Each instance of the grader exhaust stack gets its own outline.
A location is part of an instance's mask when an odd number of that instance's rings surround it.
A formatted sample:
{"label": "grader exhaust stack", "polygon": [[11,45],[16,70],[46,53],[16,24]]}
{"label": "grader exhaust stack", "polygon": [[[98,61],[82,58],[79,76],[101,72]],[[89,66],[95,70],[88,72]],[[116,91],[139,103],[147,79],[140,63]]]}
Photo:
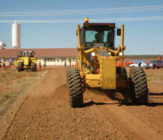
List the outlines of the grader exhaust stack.
{"label": "grader exhaust stack", "polygon": [[124,24],[122,24],[121,27],[121,49],[124,50],[125,49],[124,44]]}
{"label": "grader exhaust stack", "polygon": [[142,68],[134,68],[130,69],[129,77],[127,77],[127,73],[125,68],[121,65],[120,67],[116,67],[116,61],[120,61],[123,62],[124,58],[124,52],[125,48],[124,43],[124,24],[121,25],[121,29],[117,29],[117,35],[121,35],[121,42],[119,47],[115,48],[115,33],[116,27],[115,23],[89,23],[87,17],[81,28],[78,24],[77,26],[78,46],[79,56],[77,60],[77,68],[69,69],[67,72],[67,83],[69,91],[69,98],[71,107],[78,107],[83,105],[83,94],[86,87],[93,88],[99,88],[107,90],[114,89],[114,90],[123,88],[130,89],[130,96],[133,102],[138,104],[142,104],[147,102],[148,98],[148,90],[147,85],[146,76]]}

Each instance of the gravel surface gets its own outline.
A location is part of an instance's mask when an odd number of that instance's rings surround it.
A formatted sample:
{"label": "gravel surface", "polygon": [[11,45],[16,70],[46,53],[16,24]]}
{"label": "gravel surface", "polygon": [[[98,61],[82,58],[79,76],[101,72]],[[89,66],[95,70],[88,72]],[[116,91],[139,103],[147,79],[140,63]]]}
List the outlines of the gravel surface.
{"label": "gravel surface", "polygon": [[119,92],[114,93],[94,90],[87,90],[84,94],[84,102],[85,106],[81,108],[70,108],[68,98],[68,94],[66,84],[66,69],[59,67],[61,68],[53,68],[49,69],[45,77],[26,93],[27,96],[21,99],[19,104],[16,105],[18,109],[13,117],[12,121],[8,122],[8,126],[6,130],[2,134],[4,140],[17,139],[31,139],[29,140],[37,139],[42,140],[49,139],[47,140],[56,139],[89,139],[87,140],[102,139],[116,140],[118,139],[127,140],[127,139],[131,140],[135,139],[139,140],[143,139],[150,140],[155,140],[153,139],[162,140],[163,138],[163,89],[162,85],[157,84],[153,83],[149,83],[150,88],[150,94],[149,103],[146,105],[137,106],[129,104],[121,104],[122,97]]}

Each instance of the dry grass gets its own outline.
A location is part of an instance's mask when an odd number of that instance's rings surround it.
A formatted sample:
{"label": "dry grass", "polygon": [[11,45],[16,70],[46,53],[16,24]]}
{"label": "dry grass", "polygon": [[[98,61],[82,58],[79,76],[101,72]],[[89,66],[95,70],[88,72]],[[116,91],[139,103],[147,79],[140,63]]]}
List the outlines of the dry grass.
{"label": "dry grass", "polygon": [[[163,68],[159,68],[161,69],[144,69],[145,71],[148,82],[157,82],[155,83],[163,84]],[[129,69],[131,68],[128,67],[126,69],[129,77]]]}
{"label": "dry grass", "polygon": [[162,84],[163,84],[163,69],[153,69],[155,70],[151,69],[149,70],[145,70],[147,78],[148,81],[151,82],[156,82]]}
{"label": "dry grass", "polygon": [[20,72],[15,71],[17,70],[11,69],[4,69],[2,70],[1,68],[0,73],[0,105],[1,105],[10,99],[16,97],[18,93],[18,90],[23,87],[25,88],[30,82],[32,82],[35,77],[37,77],[38,73],[36,72],[26,72],[28,71]]}

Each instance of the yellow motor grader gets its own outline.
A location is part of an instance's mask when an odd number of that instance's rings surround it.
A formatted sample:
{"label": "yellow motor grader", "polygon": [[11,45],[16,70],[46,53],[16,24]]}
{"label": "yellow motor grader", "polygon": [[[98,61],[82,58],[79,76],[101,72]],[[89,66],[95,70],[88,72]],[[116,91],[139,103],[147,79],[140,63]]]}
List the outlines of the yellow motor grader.
{"label": "yellow motor grader", "polygon": [[[124,43],[124,25],[121,25],[121,29],[117,29],[115,23],[89,23],[87,17],[82,25],[84,26],[77,25],[78,44],[78,48],[79,54],[77,61],[77,68],[67,69],[67,84],[69,92],[69,101],[71,107],[81,107],[83,104],[83,94],[86,87],[93,88],[100,88],[104,90],[128,89],[129,89],[132,101],[134,103],[139,104],[143,104],[147,103],[148,97],[148,90],[146,76],[144,70],[141,68],[131,68],[129,74],[128,78],[126,70],[122,65],[124,58],[124,52],[125,48]],[[115,49],[115,36],[116,32],[118,36],[121,36],[121,42],[119,46]],[[121,66],[117,67],[116,64],[117,60],[121,62]]]}
{"label": "yellow motor grader", "polygon": [[34,56],[34,52],[32,51],[20,51],[20,52],[17,62],[17,66],[18,72],[23,71],[25,69],[31,69],[32,71],[36,71],[36,58]]}

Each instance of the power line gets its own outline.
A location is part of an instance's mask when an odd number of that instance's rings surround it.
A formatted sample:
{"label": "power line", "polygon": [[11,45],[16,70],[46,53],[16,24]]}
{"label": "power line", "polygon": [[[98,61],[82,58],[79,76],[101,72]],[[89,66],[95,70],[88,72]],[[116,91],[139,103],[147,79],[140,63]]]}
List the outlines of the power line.
{"label": "power line", "polygon": [[[91,22],[117,22],[126,21],[130,22],[137,21],[152,21],[163,20],[163,16],[153,16],[149,17],[130,17],[120,18],[116,18],[100,19],[90,19]],[[46,20],[42,19],[44,20],[16,20],[17,21],[20,23],[82,23],[83,21],[83,19],[62,19],[50,20]],[[0,20],[0,23],[13,23],[15,20]]]}
{"label": "power line", "polygon": [[67,9],[44,11],[0,11],[0,15],[1,17],[4,16],[66,16],[79,15],[83,15],[88,14],[86,15],[97,14],[111,14],[122,13],[139,12],[145,12],[158,11],[162,11],[163,9],[163,5],[155,5],[153,6],[144,6],[130,7],[126,7],[110,8],[106,8],[90,9],[83,9],[75,10]]}

